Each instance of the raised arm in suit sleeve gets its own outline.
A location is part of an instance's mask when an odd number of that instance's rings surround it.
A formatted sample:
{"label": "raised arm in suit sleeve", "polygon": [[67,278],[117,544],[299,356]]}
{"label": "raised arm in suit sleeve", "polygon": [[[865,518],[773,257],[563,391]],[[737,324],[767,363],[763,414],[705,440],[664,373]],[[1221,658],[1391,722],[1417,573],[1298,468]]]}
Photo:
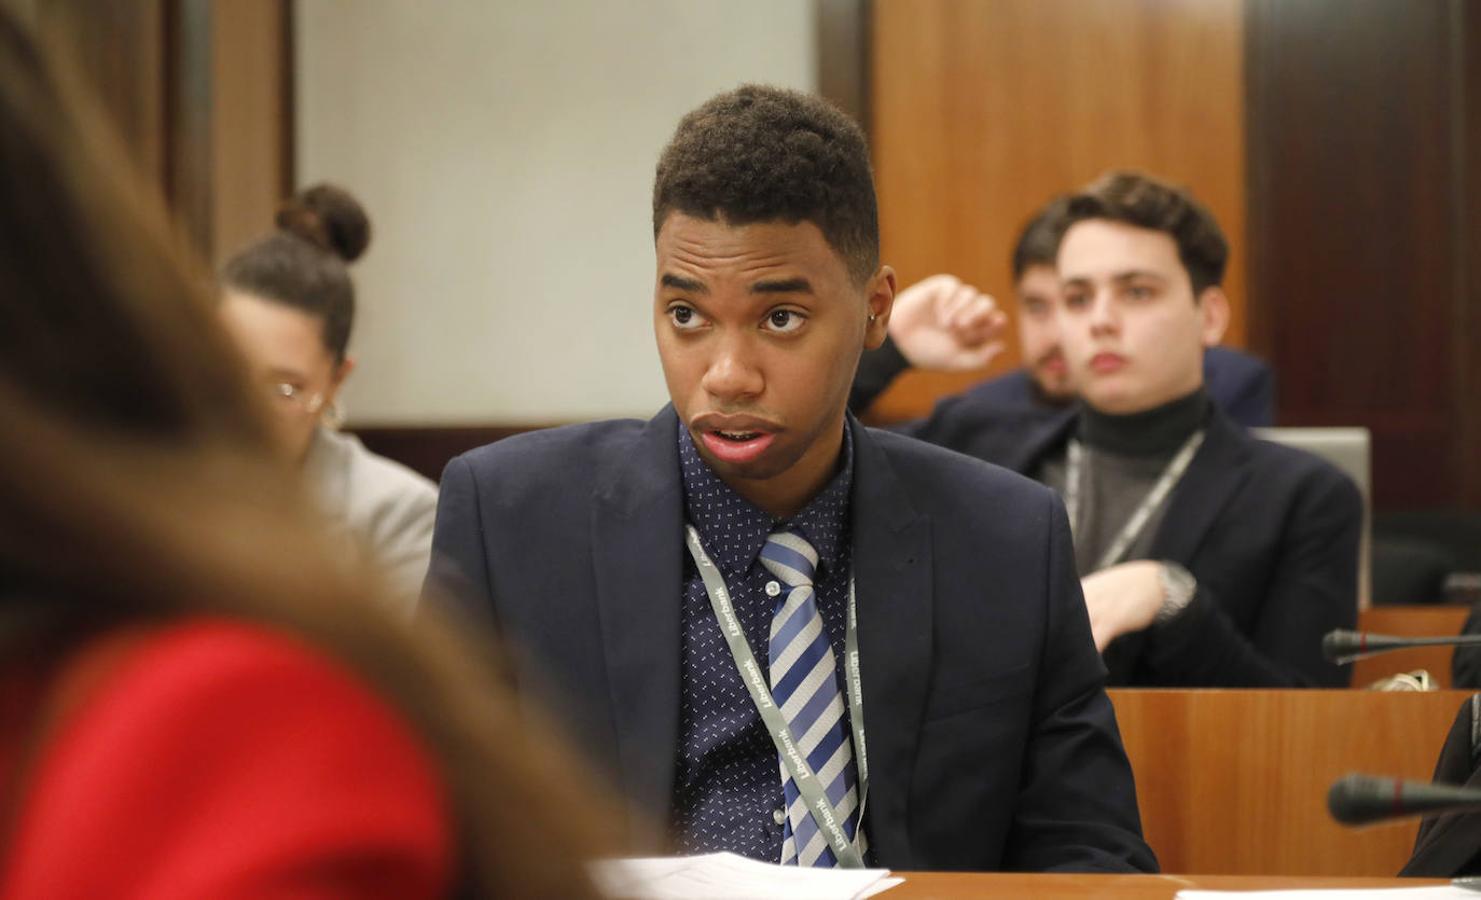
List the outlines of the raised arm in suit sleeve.
{"label": "raised arm in suit sleeve", "polygon": [[1132,772],[1122,744],[1113,709],[1104,688],[1105,670],[1093,642],[1087,613],[1075,570],[1066,514],[1058,499],[1050,497],[1050,551],[1047,555],[1048,617],[1034,703],[1034,730],[1024,757],[1016,812],[1004,858],[1006,869],[1026,871],[1157,872],[1157,860],[1143,839]]}
{"label": "raised arm in suit sleeve", "polygon": [[1358,556],[1363,514],[1361,498],[1353,482],[1334,469],[1323,468],[1305,484],[1288,516],[1283,550],[1248,637],[1230,618],[1211,589],[1201,584],[1187,608],[1169,623],[1148,629],[1144,659],[1163,684],[1238,687],[1346,687],[1352,670],[1326,662],[1320,652],[1322,635],[1335,628],[1354,628],[1356,621]]}
{"label": "raised arm in suit sleeve", "polygon": [[1275,398],[1275,377],[1269,365],[1255,357],[1222,347],[1215,347],[1205,353],[1205,380],[1211,399],[1230,418],[1247,428],[1269,427],[1274,424]]}
{"label": "raised arm in suit sleeve", "polygon": [[437,505],[430,564],[423,590],[423,603],[450,605],[460,613],[484,625],[497,625],[490,582],[478,483],[473,469],[465,458],[460,456],[450,461],[444,470]]}
{"label": "raised arm in suit sleeve", "polygon": [[1214,399],[1229,416],[1241,425],[1251,428],[1271,427],[1274,423],[1275,397],[1274,375],[1268,367],[1261,366],[1250,373],[1249,377],[1239,384],[1230,387],[1227,397]]}
{"label": "raised arm in suit sleeve", "polygon": [[856,415],[864,413],[899,375],[911,367],[893,340],[887,337],[881,346],[862,355],[849,395],[848,409]]}

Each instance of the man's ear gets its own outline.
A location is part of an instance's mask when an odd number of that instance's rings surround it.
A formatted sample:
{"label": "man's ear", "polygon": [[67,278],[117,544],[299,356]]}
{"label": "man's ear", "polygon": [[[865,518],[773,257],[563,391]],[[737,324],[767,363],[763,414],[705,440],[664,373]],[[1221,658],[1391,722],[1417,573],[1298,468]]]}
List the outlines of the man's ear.
{"label": "man's ear", "polygon": [[355,358],[346,356],[339,364],[331,377],[331,393],[336,393],[343,384],[355,367],[356,363]]}
{"label": "man's ear", "polygon": [[888,323],[896,293],[896,275],[890,266],[882,266],[866,284],[868,315],[864,343],[865,349],[875,349],[882,345],[886,337]]}
{"label": "man's ear", "polygon": [[1202,321],[1201,331],[1203,346],[1212,347],[1220,343],[1230,323],[1231,309],[1227,295],[1217,286],[1211,286],[1204,289],[1198,296],[1196,301]]}

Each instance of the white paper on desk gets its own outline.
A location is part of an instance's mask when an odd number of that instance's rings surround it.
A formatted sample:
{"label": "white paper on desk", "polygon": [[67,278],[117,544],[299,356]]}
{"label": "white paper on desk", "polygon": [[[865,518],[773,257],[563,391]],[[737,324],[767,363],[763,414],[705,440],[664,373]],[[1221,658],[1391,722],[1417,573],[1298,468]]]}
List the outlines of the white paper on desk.
{"label": "white paper on desk", "polygon": [[625,900],[749,900],[861,900],[901,883],[904,879],[890,878],[888,869],[828,869],[776,865],[757,861],[729,853],[717,853],[697,856],[620,859],[593,863],[592,872],[597,884],[609,897]]}
{"label": "white paper on desk", "polygon": [[1183,890],[1176,894],[1175,900],[1231,900],[1235,898],[1256,898],[1260,900],[1478,900],[1481,896],[1476,892],[1448,885],[1421,887],[1284,890],[1227,891]]}

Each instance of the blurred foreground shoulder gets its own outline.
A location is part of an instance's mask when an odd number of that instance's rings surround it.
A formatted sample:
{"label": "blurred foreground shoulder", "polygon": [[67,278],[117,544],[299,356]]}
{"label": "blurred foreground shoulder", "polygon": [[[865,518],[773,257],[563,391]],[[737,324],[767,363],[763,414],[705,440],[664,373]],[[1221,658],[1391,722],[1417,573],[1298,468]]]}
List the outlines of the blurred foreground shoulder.
{"label": "blurred foreground shoulder", "polygon": [[[0,896],[36,898],[95,896],[169,898],[303,897],[426,898],[442,896],[451,880],[452,838],[443,784],[428,752],[406,722],[347,668],[293,637],[263,627],[220,620],[199,620],[154,630],[106,636],[78,650],[50,685],[44,711],[59,715],[25,777]],[[28,736],[11,734],[12,745]]]}

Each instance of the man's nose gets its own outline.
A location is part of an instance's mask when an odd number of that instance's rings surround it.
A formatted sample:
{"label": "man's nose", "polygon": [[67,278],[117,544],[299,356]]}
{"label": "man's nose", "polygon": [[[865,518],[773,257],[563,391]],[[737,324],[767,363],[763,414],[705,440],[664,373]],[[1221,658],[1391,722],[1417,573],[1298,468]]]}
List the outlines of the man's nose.
{"label": "man's nose", "polygon": [[765,380],[754,353],[745,340],[736,336],[720,340],[715,356],[710,361],[702,381],[703,390],[722,402],[731,402],[759,395],[764,388]]}
{"label": "man's nose", "polygon": [[1102,290],[1095,293],[1091,300],[1091,305],[1088,318],[1092,333],[1102,334],[1115,331],[1119,326],[1119,317],[1110,291]]}

